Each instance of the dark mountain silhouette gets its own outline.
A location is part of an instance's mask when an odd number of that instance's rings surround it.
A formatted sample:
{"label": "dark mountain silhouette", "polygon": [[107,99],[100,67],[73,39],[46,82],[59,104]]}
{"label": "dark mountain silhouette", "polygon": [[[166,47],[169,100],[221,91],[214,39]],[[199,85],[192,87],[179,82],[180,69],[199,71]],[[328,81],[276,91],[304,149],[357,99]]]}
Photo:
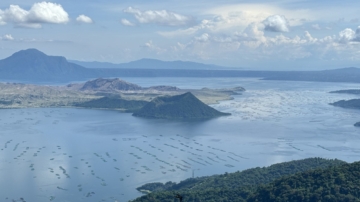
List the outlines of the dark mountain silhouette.
{"label": "dark mountain silhouette", "polygon": [[220,112],[209,106],[205,104],[198,99],[191,93],[187,91],[187,93],[179,95],[174,96],[158,97],[153,100],[138,111],[133,114],[135,116],[150,118],[175,119],[207,119],[225,115],[231,115],[228,113],[224,113]]}
{"label": "dark mountain silhouette", "polygon": [[82,78],[89,78],[94,76],[94,73],[90,70],[79,65],[68,62],[65,57],[57,56],[49,56],[35,49],[27,49],[15,53],[9,57],[2,60],[0,60],[0,78],[4,79],[27,80],[68,80]]}

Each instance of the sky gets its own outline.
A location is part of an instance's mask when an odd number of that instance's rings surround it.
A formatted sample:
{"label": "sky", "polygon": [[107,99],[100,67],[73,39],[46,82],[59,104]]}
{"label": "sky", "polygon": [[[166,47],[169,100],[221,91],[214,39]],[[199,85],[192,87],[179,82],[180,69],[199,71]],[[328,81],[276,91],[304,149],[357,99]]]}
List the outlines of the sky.
{"label": "sky", "polygon": [[49,55],[59,55],[71,60],[122,63],[147,58],[171,61],[177,60],[198,62],[242,69],[265,70],[316,70],[349,67],[360,67],[360,1],[354,0],[337,1],[333,0],[281,0],[275,1],[253,0],[225,0],[219,1],[191,0],[124,0],[120,1],[80,0],[36,1],[30,0],[0,0],[0,59],[5,58],[20,50],[31,48],[35,48]]}

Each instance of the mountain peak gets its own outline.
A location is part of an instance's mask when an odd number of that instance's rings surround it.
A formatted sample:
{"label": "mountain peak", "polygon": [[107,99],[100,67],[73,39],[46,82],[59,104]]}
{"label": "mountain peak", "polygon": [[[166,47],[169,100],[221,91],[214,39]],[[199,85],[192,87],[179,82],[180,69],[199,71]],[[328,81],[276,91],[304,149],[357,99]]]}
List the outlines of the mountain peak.
{"label": "mountain peak", "polygon": [[170,96],[158,97],[152,100],[151,102],[147,104],[141,109],[133,114],[135,116],[150,118],[175,119],[191,120],[194,119],[207,119],[221,116],[226,115],[231,115],[228,113],[224,113],[220,112],[209,106],[205,104],[198,99],[192,94],[192,93],[188,92],[180,95]]}
{"label": "mountain peak", "polygon": [[47,56],[46,54],[36,49],[33,48],[29,48],[31,49],[21,50],[17,52],[16,52],[11,56],[9,57],[18,56],[43,56],[43,57]]}

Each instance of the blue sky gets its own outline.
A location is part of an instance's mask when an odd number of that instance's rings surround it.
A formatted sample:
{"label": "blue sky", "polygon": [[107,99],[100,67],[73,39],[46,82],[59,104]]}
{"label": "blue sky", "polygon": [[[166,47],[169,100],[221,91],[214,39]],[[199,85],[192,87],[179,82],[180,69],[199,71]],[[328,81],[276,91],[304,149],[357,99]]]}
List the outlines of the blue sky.
{"label": "blue sky", "polygon": [[206,1],[172,0],[144,1],[134,0],[130,1],[70,0],[46,1],[16,0],[1,0],[0,5],[0,58],[4,58],[19,50],[30,48],[36,48],[50,55],[61,55],[73,60],[110,62],[115,63],[127,62],[143,58],[151,58],[170,61],[175,60],[193,61],[197,62],[250,69],[279,70],[310,70],[339,68],[352,66],[360,67],[360,1],[351,0],[339,1],[282,0],[276,1],[244,0]]}

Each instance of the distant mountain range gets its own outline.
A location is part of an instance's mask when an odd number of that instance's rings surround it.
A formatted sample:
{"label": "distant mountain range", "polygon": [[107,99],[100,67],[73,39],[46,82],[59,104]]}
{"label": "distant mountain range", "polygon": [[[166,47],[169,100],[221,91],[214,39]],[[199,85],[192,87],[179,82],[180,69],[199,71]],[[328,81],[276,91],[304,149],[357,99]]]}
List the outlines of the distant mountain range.
{"label": "distant mountain range", "polygon": [[186,61],[164,61],[153,59],[143,58],[145,59],[142,59],[126,63],[122,63],[118,64],[103,62],[87,62],[72,60],[69,61],[87,68],[104,68],[129,69],[187,69],[192,70],[197,69],[206,70],[229,69],[235,69],[235,68],[206,64],[199,63]]}
{"label": "distant mountain range", "polygon": [[35,49],[27,49],[15,53],[9,57],[0,61],[0,79],[3,80],[29,81],[34,82],[44,82],[86,80],[91,78],[108,77],[255,77],[270,80],[310,81],[331,82],[351,82],[360,83],[360,69],[355,67],[332,70],[320,71],[256,71],[231,69],[227,67],[190,62],[178,61],[167,62],[158,60],[148,59],[144,59],[127,63],[119,64],[92,62],[67,61],[66,58],[59,56],[49,56]]}

